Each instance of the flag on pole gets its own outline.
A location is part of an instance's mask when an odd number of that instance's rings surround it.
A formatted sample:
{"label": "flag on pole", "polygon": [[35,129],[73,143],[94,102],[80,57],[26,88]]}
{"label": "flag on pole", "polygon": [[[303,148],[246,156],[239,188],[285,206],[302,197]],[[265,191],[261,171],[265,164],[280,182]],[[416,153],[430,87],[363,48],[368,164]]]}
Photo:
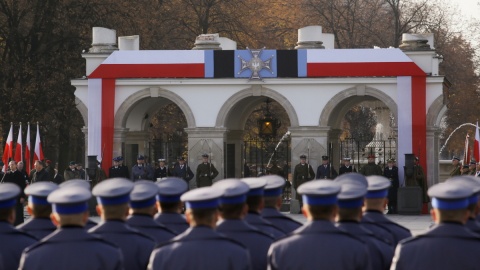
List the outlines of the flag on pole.
{"label": "flag on pole", "polygon": [[10,160],[13,156],[13,122],[11,125],[7,139],[5,143],[5,146],[2,160],[5,166],[3,167],[3,171],[6,172],[6,169]]}
{"label": "flag on pole", "polygon": [[475,139],[474,146],[474,157],[476,162],[480,162],[480,133],[478,123],[478,121],[477,120],[476,127]]}
{"label": "flag on pole", "polygon": [[19,131],[17,141],[15,148],[15,154],[14,159],[17,163],[23,160],[23,146],[22,139],[22,126],[20,122],[20,124]]}
{"label": "flag on pole", "polygon": [[41,143],[40,137],[39,126],[38,121],[37,124],[37,129],[35,145],[34,153],[34,157],[33,162],[37,161],[38,160],[42,161],[44,160],[44,156]]}
{"label": "flag on pole", "polygon": [[31,156],[30,158],[31,150],[30,127],[30,123],[28,123],[26,139],[25,158],[25,164],[24,168],[25,168],[27,174],[30,175],[31,167]]}
{"label": "flag on pole", "polygon": [[470,156],[469,145],[469,135],[467,134],[466,136],[465,143],[464,156],[463,161],[463,165],[468,165],[469,163]]}

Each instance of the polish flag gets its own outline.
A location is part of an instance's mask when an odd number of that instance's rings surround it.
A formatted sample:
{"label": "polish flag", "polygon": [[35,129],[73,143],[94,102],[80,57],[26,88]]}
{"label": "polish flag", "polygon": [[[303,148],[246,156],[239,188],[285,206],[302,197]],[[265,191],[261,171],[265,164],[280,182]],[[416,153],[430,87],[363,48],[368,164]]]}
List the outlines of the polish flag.
{"label": "polish flag", "polygon": [[40,160],[40,161],[44,160],[44,156],[41,143],[40,137],[39,126],[38,122],[37,121],[37,129],[35,145],[34,153],[34,157],[33,162]]}
{"label": "polish flag", "polygon": [[474,154],[475,160],[476,162],[480,162],[480,134],[479,129],[478,122],[477,120],[476,127],[475,139],[474,146]]}
{"label": "polish flag", "polygon": [[20,126],[17,141],[15,150],[15,154],[14,159],[17,163],[23,160],[23,156],[22,137],[22,126],[20,122]]}
{"label": "polish flag", "polygon": [[5,145],[3,156],[2,160],[5,166],[3,167],[3,171],[6,172],[6,169],[10,160],[13,156],[13,122],[9,131],[9,132]]}
{"label": "polish flag", "polygon": [[25,164],[24,168],[25,168],[27,174],[30,175],[31,167],[31,159],[30,154],[31,154],[30,131],[30,123],[28,123],[26,139],[25,158]]}

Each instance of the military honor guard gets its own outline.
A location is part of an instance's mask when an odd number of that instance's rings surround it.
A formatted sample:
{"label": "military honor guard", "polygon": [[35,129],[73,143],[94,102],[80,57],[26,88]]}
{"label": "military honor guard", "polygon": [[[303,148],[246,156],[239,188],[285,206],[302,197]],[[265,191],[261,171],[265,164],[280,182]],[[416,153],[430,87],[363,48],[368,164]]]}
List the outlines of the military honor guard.
{"label": "military honor guard", "polygon": [[142,155],[138,155],[137,158],[137,164],[135,164],[132,168],[132,172],[131,179],[132,181],[143,180],[147,180],[154,181],[154,172],[153,168],[149,165],[145,163],[145,157]]}
{"label": "military honor guard", "polygon": [[[392,237],[388,237],[392,242],[393,246],[397,246],[398,242],[406,238],[411,237],[410,231],[406,228],[392,221],[384,216],[383,211],[388,201],[388,194],[391,184],[390,180],[382,176],[367,176],[368,186],[368,191],[365,197],[365,211],[363,215],[362,222],[369,226],[365,226],[376,233],[378,231],[373,228],[380,227],[379,231],[388,232]],[[386,238],[385,233],[378,233],[382,238]]]}
{"label": "military honor guard", "polygon": [[280,211],[283,201],[283,190],[286,180],[285,182],[284,178],[276,175],[268,175],[270,176],[261,177],[267,181],[264,191],[263,198],[264,196],[264,207],[260,215],[266,220],[270,222],[280,229],[284,234],[288,234],[292,232],[302,226],[302,224],[282,214]]}
{"label": "military honor guard", "polygon": [[76,163],[75,161],[71,161],[69,162],[69,166],[64,172],[64,180],[67,181],[73,179],[78,179],[80,178],[80,174],[76,169]]}
{"label": "military honor guard", "polygon": [[83,164],[79,162],[77,162],[76,166],[76,170],[79,172],[80,178],[78,179],[87,179],[87,175],[85,169],[83,168]]}
{"label": "military honor guard", "polygon": [[469,165],[463,165],[461,169],[461,173],[460,175],[464,176],[469,175]]}
{"label": "military honor guard", "polygon": [[9,163],[9,168],[3,177],[2,182],[7,183],[11,183],[15,184],[20,188],[21,192],[17,199],[16,210],[16,218],[14,224],[15,226],[23,223],[24,219],[24,202],[26,201],[26,197],[24,192],[25,186],[26,188],[26,183],[23,176],[21,172],[17,170],[16,162],[12,160]]}
{"label": "military honor guard", "polygon": [[375,164],[375,155],[369,155],[368,158],[368,163],[365,165],[360,169],[360,173],[365,176],[376,175],[383,175],[383,171],[381,167],[379,165]]}
{"label": "military honor guard", "polygon": [[464,225],[468,218],[469,214],[468,206],[469,200],[473,194],[473,190],[466,186],[460,185],[454,181],[447,182],[433,185],[428,191],[428,195],[432,198],[432,207],[431,214],[435,224],[428,232],[403,241],[397,246],[391,268],[392,270],[413,269],[479,269],[478,255],[480,252],[480,237],[472,232]]}
{"label": "military honor guard", "polygon": [[451,177],[461,175],[461,168],[460,159],[458,157],[454,156],[452,159],[452,165],[453,167],[451,171],[450,170],[450,175]]}
{"label": "military honor guard", "polygon": [[388,193],[388,214],[397,214],[397,194],[400,183],[399,182],[398,167],[394,166],[394,162],[392,158],[387,161],[387,167],[384,168],[384,171],[383,176],[389,180],[390,180],[391,184]]}
{"label": "military honor guard", "polygon": [[12,226],[14,224],[16,212],[15,207],[17,203],[17,199],[21,192],[20,188],[16,184],[10,183],[2,183],[0,186],[0,248],[1,260],[3,269],[18,269],[21,255],[23,250],[38,241],[32,236],[18,230]]}
{"label": "military honor guard", "polygon": [[188,184],[182,179],[174,177],[170,177],[157,182],[158,189],[157,204],[158,214],[156,214],[154,218],[156,222],[168,228],[177,234],[181,234],[189,228],[189,226],[183,215],[181,215],[182,209],[181,195],[188,191]]}
{"label": "military honor guard", "polygon": [[223,194],[220,200],[220,207],[219,207],[221,219],[217,224],[216,231],[244,245],[249,252],[253,269],[263,270],[267,268],[267,253],[270,246],[274,239],[271,235],[265,233],[247,223],[243,220],[248,210],[246,203],[246,195],[249,190],[249,186],[243,182],[236,179],[226,179],[216,182],[213,186],[222,190]]}
{"label": "military honor guard", "polygon": [[47,198],[49,194],[58,188],[58,185],[50,182],[38,182],[28,186],[25,190],[25,194],[28,195],[28,203],[27,210],[31,217],[24,223],[17,226],[16,228],[33,236],[40,240],[56,230],[56,227],[53,223],[50,217],[52,212],[52,207]]}
{"label": "military honor guard", "polygon": [[209,163],[209,155],[207,154],[203,154],[202,157],[202,163],[201,163],[197,166],[196,175],[196,181],[197,187],[200,187],[211,186],[212,184],[213,179],[215,179],[219,173],[215,167],[210,161]]}
{"label": "military honor guard", "polygon": [[307,217],[308,222],[290,235],[272,244],[268,253],[268,263],[269,269],[341,269],[345,270],[352,269],[371,269],[370,259],[367,247],[361,240],[335,227],[333,222],[338,211],[337,202],[337,195],[340,191],[340,185],[332,181],[320,180],[306,183],[299,187],[299,192],[303,197],[303,211]]}
{"label": "military honor guard", "polygon": [[267,180],[262,177],[260,178],[243,178],[242,181],[248,185],[250,189],[247,195],[248,214],[246,216],[244,220],[254,227],[267,233],[277,239],[284,236],[285,234],[281,229],[265,219],[261,215],[264,205],[264,189],[267,184]]}
{"label": "military honor guard", "polygon": [[187,163],[186,165],[185,158],[183,157],[179,157],[178,160],[178,164],[175,165],[172,172],[172,176],[183,179],[187,184],[188,185],[190,180],[193,179],[194,175]]}
{"label": "military honor guard", "polygon": [[118,156],[118,157],[113,158],[113,166],[109,168],[109,177],[107,178],[130,178],[130,176],[129,171],[127,166],[123,165],[123,160],[124,160],[122,156]]}
{"label": "military honor guard", "polygon": [[356,173],[357,171],[355,167],[351,165],[351,158],[350,158],[346,157],[348,158],[343,158],[343,164],[340,168],[339,171],[339,175],[341,175],[347,173]]}
{"label": "military honor guard", "polygon": [[362,209],[365,195],[367,192],[368,183],[364,175],[353,173],[352,174],[344,175],[335,179],[335,182],[341,184],[341,191],[338,195],[338,204],[339,210],[337,216],[337,227],[342,230],[347,232],[365,242],[368,248],[371,261],[372,269],[389,269],[394,253],[393,247],[382,239],[378,237],[372,232],[365,228],[360,222],[362,215]]}
{"label": "military honor guard", "polygon": [[327,156],[322,156],[322,164],[317,167],[316,178],[317,179],[334,179],[337,177],[337,173],[333,166],[329,161],[329,157]]}
{"label": "military honor guard", "polygon": [[134,186],[133,182],[123,178],[113,178],[98,184],[93,190],[93,195],[97,196],[98,204],[97,209],[101,217],[102,222],[88,231],[89,233],[99,236],[115,245],[119,247],[122,252],[124,260],[124,268],[135,270],[146,269],[148,262],[149,256],[154,247],[155,243],[153,239],[128,226],[125,222],[128,214],[130,198],[130,194]]}
{"label": "military honor guard", "polygon": [[[121,252],[118,247],[100,238],[87,233],[84,228],[85,224],[88,219],[88,201],[91,196],[90,190],[72,185],[59,188],[48,195],[47,199],[52,205],[53,212],[52,219],[58,227],[57,230],[37,243],[27,248],[23,252],[19,269],[24,270],[34,269],[38,270],[63,269],[124,269]],[[8,269],[17,269],[15,268],[5,268]]]}
{"label": "military honor guard", "polygon": [[168,166],[167,168],[165,159],[159,159],[159,166],[160,167],[156,168],[154,177],[156,180],[163,179],[169,176]]}
{"label": "military honor guard", "polygon": [[475,176],[476,172],[476,162],[472,160],[469,165],[469,175],[474,176]]}
{"label": "military honor guard", "polygon": [[[306,155],[301,155],[300,158],[300,163],[296,165],[294,169],[293,180],[293,186],[295,190],[296,191],[297,191],[299,186],[311,180],[315,179],[315,174],[313,170],[311,165],[305,160],[307,159]],[[296,198],[300,201],[300,205],[302,202],[302,197],[298,195],[298,192]]]}
{"label": "military honor guard", "polygon": [[157,244],[165,242],[178,235],[163,225],[160,224],[154,221],[153,216],[157,213],[156,204],[156,197],[158,194],[158,186],[153,182],[145,180],[135,182],[134,187],[130,194],[130,214],[127,218],[126,224],[136,229],[142,233],[149,236],[154,239]]}
{"label": "military honor guard", "polygon": [[[89,190],[91,189],[90,183],[86,180],[82,179],[74,179],[67,181],[60,184],[59,187],[61,188],[69,186],[74,186],[77,188],[81,188]],[[87,231],[93,227],[97,225],[97,223],[93,221],[93,220],[89,218],[86,223],[84,227]],[[92,203],[92,199],[96,199],[92,196],[89,200],[89,207],[90,209],[92,207],[90,207]],[[89,208],[89,212],[90,212],[90,210]]]}
{"label": "military honor guard", "polygon": [[171,241],[157,247],[152,253],[150,259],[148,269],[152,270],[163,269],[197,269],[201,270],[214,269],[251,269],[251,260],[248,252],[241,244],[222,235],[214,231],[218,217],[219,198],[223,195],[223,191],[214,187],[203,187],[185,193],[181,198],[186,204],[186,217],[191,227],[186,232],[172,239]]}

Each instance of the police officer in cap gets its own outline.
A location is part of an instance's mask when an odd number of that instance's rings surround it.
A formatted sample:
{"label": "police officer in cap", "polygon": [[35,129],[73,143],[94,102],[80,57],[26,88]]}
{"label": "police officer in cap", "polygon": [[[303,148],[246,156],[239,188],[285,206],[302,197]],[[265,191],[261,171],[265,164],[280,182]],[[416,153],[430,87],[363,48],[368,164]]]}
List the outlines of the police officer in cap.
{"label": "police officer in cap", "polygon": [[159,167],[155,170],[155,174],[154,178],[158,180],[158,179],[162,179],[168,177],[169,175],[168,167],[167,167],[165,163],[165,159],[159,159]]}
{"label": "police officer in cap", "polygon": [[219,198],[223,195],[223,191],[214,187],[203,187],[185,193],[181,198],[186,204],[186,217],[191,227],[186,232],[176,237],[169,242],[159,246],[152,252],[148,268],[152,270],[163,269],[243,269],[250,269],[250,257],[248,251],[240,244],[214,231],[218,217]]}
{"label": "police officer in cap", "polygon": [[473,195],[473,191],[468,186],[456,184],[454,180],[448,182],[437,184],[433,186],[428,190],[428,194],[432,199],[432,207],[431,214],[432,218],[435,222],[435,226],[431,227],[429,231],[425,233],[403,241],[397,246],[391,268],[392,270],[411,269],[479,269],[478,255],[480,252],[480,237],[464,226],[470,212],[467,208],[469,204],[469,198]]}
{"label": "police officer in cap", "polygon": [[38,182],[28,186],[25,190],[25,194],[29,195],[27,210],[32,217],[24,223],[17,226],[17,229],[35,236],[39,240],[56,230],[56,226],[52,222],[50,216],[52,212],[52,206],[47,200],[48,195],[55,190],[58,189],[58,185],[51,182]]}
{"label": "police officer in cap", "polygon": [[182,233],[190,227],[181,212],[183,207],[180,198],[188,189],[187,183],[182,179],[174,177],[170,177],[157,182],[158,189],[157,204],[158,213],[154,218],[156,222],[167,227],[168,228],[178,234]]}
{"label": "police officer in cap", "polygon": [[[408,229],[392,221],[384,216],[383,211],[388,201],[388,192],[391,185],[390,181],[386,178],[382,176],[373,175],[367,177],[368,185],[368,191],[366,195],[365,206],[365,211],[363,215],[362,222],[369,224],[374,224],[371,227],[367,226],[370,230],[373,226],[380,227],[385,232],[386,231],[390,234],[393,246],[396,246],[401,240],[412,236]],[[385,233],[381,234],[381,236],[385,238]]]}
{"label": "police officer in cap", "polygon": [[100,183],[93,188],[93,193],[97,198],[98,204],[97,209],[103,222],[89,230],[89,233],[97,235],[110,242],[118,246],[122,252],[124,260],[124,265],[125,269],[137,270],[146,268],[148,264],[148,259],[150,254],[154,247],[154,240],[127,225],[125,221],[128,214],[130,198],[130,193],[133,189],[134,184],[129,180],[122,178],[114,178]]}
{"label": "police officer in cap", "polygon": [[122,255],[118,247],[98,237],[88,234],[84,228],[83,228],[88,218],[88,201],[91,196],[90,190],[73,186],[67,186],[58,189],[49,194],[47,200],[52,204],[53,210],[52,219],[58,226],[57,230],[36,244],[28,248],[23,252],[21,262],[19,269],[23,270],[34,269],[44,270],[51,269],[123,269]]}
{"label": "police officer in cap", "polygon": [[127,219],[127,224],[144,234],[149,236],[155,240],[157,244],[167,241],[176,236],[177,234],[163,225],[161,225],[153,220],[153,216],[157,213],[156,204],[156,197],[158,193],[158,186],[150,181],[143,180],[135,182],[134,187],[130,194],[130,214]]}
{"label": "police officer in cap", "polygon": [[284,215],[279,211],[283,202],[283,188],[285,184],[285,181],[282,177],[274,175],[268,175],[270,176],[261,177],[267,181],[264,191],[263,198],[264,196],[264,207],[261,213],[262,217],[273,224],[278,228],[285,234],[291,233],[293,231],[302,226],[302,224],[296,221],[291,218]]}
{"label": "police officer in cap", "polygon": [[219,173],[215,167],[208,159],[209,158],[208,154],[203,154],[202,157],[202,163],[199,164],[196,171],[196,181],[197,187],[211,186],[212,185],[212,181]]}
{"label": "police officer in cap", "polygon": [[452,159],[452,163],[453,167],[450,173],[450,176],[456,176],[461,175],[461,168],[460,159],[458,157],[454,156]]}
{"label": "police officer in cap", "polygon": [[340,185],[332,181],[320,180],[306,183],[299,187],[299,192],[303,197],[303,212],[307,216],[308,222],[289,236],[282,239],[272,244],[268,254],[268,261],[269,269],[371,269],[369,254],[366,245],[359,239],[335,227],[333,223],[338,210],[337,204],[337,195],[340,191]]}
{"label": "police officer in cap", "polygon": [[337,228],[347,232],[359,238],[366,243],[369,251],[372,267],[372,269],[389,269],[394,254],[394,250],[392,246],[361,225],[360,221],[362,217],[362,209],[365,195],[367,192],[368,183],[366,179],[363,175],[355,173],[351,173],[340,176],[335,179],[335,182],[341,184],[341,191],[338,195],[338,203],[339,210],[337,216]]}
{"label": "police officer in cap", "polygon": [[327,156],[322,156],[322,164],[318,166],[316,175],[316,179],[334,179],[337,177],[337,173],[331,163],[329,163],[329,157]]}
{"label": "police officer in cap", "polygon": [[339,171],[339,175],[345,174],[346,173],[350,173],[354,172],[355,173],[357,172],[356,168],[352,166],[350,162],[351,162],[351,158],[347,157],[345,158],[343,158],[343,164],[340,168]]}
{"label": "police officer in cap", "polygon": [[137,164],[135,164],[132,168],[132,174],[131,178],[133,181],[142,180],[149,180],[153,181],[154,179],[154,172],[153,168],[149,165],[145,163],[145,157],[142,155],[138,155],[137,160]]}
{"label": "police officer in cap", "polygon": [[[60,184],[59,187],[61,188],[69,186],[74,186],[77,188],[81,188],[86,189],[90,191],[90,186],[89,182],[83,179],[74,179],[67,181]],[[84,227],[87,231],[93,227],[97,225],[97,223],[90,218],[89,218],[86,223]],[[89,208],[91,208],[92,202],[92,198],[90,198],[89,201]]]}
{"label": "police officer in cap", "polygon": [[109,178],[130,178],[130,176],[129,171],[127,166],[123,165],[123,158],[122,156],[118,156],[118,157],[113,158],[113,166],[109,168]]}
{"label": "police officer in cap", "polygon": [[172,174],[172,176],[183,179],[187,184],[188,184],[191,179],[193,179],[194,175],[189,166],[185,162],[185,158],[183,157],[179,157],[178,160],[178,164],[175,165]]}
{"label": "police officer in cap", "polygon": [[469,201],[468,205],[468,209],[470,214],[465,225],[469,229],[478,234],[480,234],[480,223],[476,221],[477,214],[479,213],[479,207],[480,183],[480,179],[470,176],[457,176],[446,180],[446,182],[453,182],[454,184],[461,185],[465,186],[471,189],[473,193],[468,199]]}
{"label": "police officer in cap", "polygon": [[0,187],[0,254],[2,255],[3,269],[17,269],[19,264],[21,255],[23,250],[37,241],[34,237],[18,230],[12,226],[15,220],[16,213],[15,208],[17,202],[17,198],[21,192],[20,188],[16,184],[10,183],[2,183]]}
{"label": "police officer in cap", "polygon": [[260,177],[262,178],[243,178],[241,181],[245,182],[249,187],[251,189],[248,191],[247,196],[248,213],[245,218],[245,221],[256,228],[265,232],[271,235],[276,239],[284,236],[285,234],[282,230],[273,224],[262,217],[261,213],[264,207],[264,189],[267,184],[266,178]]}
{"label": "police officer in cap", "polygon": [[267,269],[267,254],[269,247],[274,240],[272,236],[263,232],[247,223],[243,220],[244,216],[247,214],[248,208],[246,204],[246,194],[249,190],[249,186],[237,179],[226,179],[216,182],[213,186],[220,189],[224,192],[222,197],[220,199],[220,215],[223,219],[217,223],[216,231],[223,234],[232,239],[237,241],[245,246],[249,251],[253,269]]}

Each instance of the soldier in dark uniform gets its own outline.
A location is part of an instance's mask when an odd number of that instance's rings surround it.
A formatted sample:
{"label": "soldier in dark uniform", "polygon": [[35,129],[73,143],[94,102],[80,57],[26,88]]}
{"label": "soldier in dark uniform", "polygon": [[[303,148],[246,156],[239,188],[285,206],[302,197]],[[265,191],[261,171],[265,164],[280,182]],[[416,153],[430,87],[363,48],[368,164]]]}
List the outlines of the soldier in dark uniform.
{"label": "soldier in dark uniform", "polygon": [[450,178],[445,182],[452,182],[457,185],[461,185],[471,189],[473,193],[468,199],[468,205],[467,209],[469,210],[469,215],[468,219],[465,224],[466,227],[472,231],[480,235],[480,223],[476,221],[477,214],[479,211],[479,204],[478,206],[480,191],[480,180],[474,177],[468,176],[459,176]]}
{"label": "soldier in dark uniform", "polygon": [[351,159],[349,158],[344,158],[344,164],[340,167],[339,171],[339,175],[341,175],[347,173],[352,173],[352,172],[356,173],[357,172],[356,168],[351,165]]}
{"label": "soldier in dark uniform", "polygon": [[73,179],[81,179],[80,174],[76,169],[75,164],[76,166],[76,162],[74,161],[70,161],[69,166],[64,172],[64,177],[65,181],[67,181]]}
{"label": "soldier in dark uniform", "polygon": [[158,214],[154,218],[156,222],[167,227],[168,228],[178,234],[182,233],[190,227],[181,213],[182,209],[182,203],[180,199],[181,195],[185,193],[188,189],[188,184],[180,178],[172,177],[157,182],[158,190],[157,204]]}
{"label": "soldier in dark uniform", "polygon": [[469,199],[473,193],[472,189],[463,185],[458,185],[454,180],[443,183],[432,186],[428,191],[428,195],[432,198],[432,205],[433,209],[431,212],[435,224],[428,232],[403,241],[397,246],[391,268],[392,270],[413,269],[479,269],[478,255],[480,252],[480,237],[464,226],[469,213],[468,207]]}
{"label": "soldier in dark uniform", "polygon": [[159,159],[159,167],[155,170],[155,174],[154,177],[157,181],[160,177],[160,179],[165,178],[169,176],[169,173],[168,168],[165,163],[165,159]]}
{"label": "soldier in dark uniform", "polygon": [[144,180],[135,182],[134,188],[130,194],[130,214],[126,221],[128,225],[149,236],[155,240],[156,244],[160,244],[169,240],[178,235],[165,226],[154,221],[153,216],[157,213],[156,204],[156,197],[158,193],[158,187],[154,182]]}
{"label": "soldier in dark uniform", "polygon": [[127,166],[123,165],[123,158],[122,156],[118,156],[118,157],[113,158],[113,166],[109,168],[109,178],[125,178],[129,179],[130,177],[129,171]]}
{"label": "soldier in dark uniform", "polygon": [[12,183],[18,185],[21,191],[20,195],[17,199],[16,210],[16,218],[14,224],[14,226],[21,224],[24,220],[24,202],[26,201],[26,197],[24,193],[24,188],[25,190],[26,184],[24,178],[21,173],[17,170],[16,164],[17,163],[13,160],[9,162],[9,169],[6,173],[3,178],[3,182],[8,183]]}
{"label": "soldier in dark uniform", "polygon": [[[309,180],[315,179],[315,174],[311,166],[306,161],[306,156],[301,154],[300,159],[300,163],[296,165],[294,169],[293,180],[293,186],[295,190],[296,191],[297,191],[299,186],[306,182],[311,181]],[[298,192],[296,198],[300,201],[300,205],[302,202],[302,197],[298,195]]]}
{"label": "soldier in dark uniform", "polygon": [[137,160],[137,164],[132,167],[132,173],[131,177],[132,181],[143,180],[147,180],[154,181],[154,172],[153,168],[149,165],[145,163],[145,157],[142,155],[138,155]]}
{"label": "soldier in dark uniform", "polygon": [[[397,246],[398,242],[406,238],[411,237],[410,231],[406,228],[398,224],[393,222],[384,216],[383,211],[387,202],[388,193],[391,183],[388,179],[382,176],[367,176],[368,186],[368,190],[365,201],[365,208],[366,210],[363,215],[362,221],[365,225],[372,224],[375,226],[367,226],[367,228],[375,232],[371,227],[380,226],[383,230],[383,232],[387,231],[390,234],[393,246]],[[386,238],[383,233],[378,233],[382,238]]]}
{"label": "soldier in dark uniform", "polygon": [[86,179],[86,172],[84,168],[83,169],[83,164],[81,163],[77,163],[76,165],[76,169],[79,173],[80,177],[80,179]]}
{"label": "soldier in dark uniform", "polygon": [[89,233],[99,236],[108,241],[118,246],[122,252],[124,260],[124,268],[135,270],[143,269],[147,268],[149,256],[154,247],[154,239],[150,238],[127,225],[125,221],[127,216],[130,198],[130,193],[133,189],[134,183],[124,178],[114,178],[100,183],[93,188],[93,193],[97,198],[99,204],[97,208],[103,222],[89,230]]}
{"label": "soldier in dark uniform", "polygon": [[21,161],[17,163],[17,170],[20,171],[24,179],[26,184],[29,184],[29,177],[24,167],[24,165],[23,161]]}
{"label": "soldier in dark uniform", "polygon": [[365,176],[376,175],[383,175],[383,171],[381,167],[379,165],[375,164],[375,156],[373,155],[369,155],[368,158],[368,163],[365,165],[360,169],[360,173]]}
{"label": "soldier in dark uniform", "polygon": [[291,218],[284,215],[279,211],[281,207],[283,200],[283,188],[286,181],[282,177],[274,175],[262,177],[268,182],[264,189],[264,194],[263,194],[265,206],[261,213],[262,217],[273,224],[278,228],[285,234],[288,234],[292,232],[302,226],[302,224],[296,221]]}
{"label": "soldier in dark uniform", "polygon": [[385,177],[391,181],[391,184],[388,193],[388,214],[396,214],[397,212],[397,193],[399,186],[399,184],[398,167],[394,166],[394,162],[391,158],[387,162],[387,167],[385,167],[383,176]]}
{"label": "soldier in dark uniform", "polygon": [[119,248],[98,237],[88,234],[84,228],[84,226],[88,218],[88,200],[91,196],[90,190],[73,186],[66,186],[53,191],[48,197],[48,202],[52,203],[53,207],[52,219],[58,224],[58,229],[47,237],[36,244],[25,249],[22,255],[21,263],[19,269],[23,270],[34,269],[44,270],[51,269],[123,269],[122,255]]}
{"label": "soldier in dark uniform", "polygon": [[207,154],[203,154],[202,156],[203,162],[198,165],[196,172],[196,181],[197,187],[211,186],[212,184],[212,180],[216,178],[219,173],[213,164],[208,160],[209,156]]}
{"label": "soldier in dark uniform", "polygon": [[57,229],[51,220],[50,216],[52,212],[52,206],[47,200],[48,195],[55,190],[59,188],[57,184],[46,182],[38,182],[28,186],[25,190],[25,194],[29,195],[27,210],[31,217],[27,222],[19,225],[16,228],[35,237],[39,240],[50,234]]}
{"label": "soldier in dark uniform", "polygon": [[378,237],[371,231],[365,228],[360,222],[362,215],[362,208],[364,200],[364,197],[367,192],[368,183],[365,177],[360,174],[354,173],[337,177],[335,181],[342,186],[341,191],[338,195],[338,202],[339,210],[337,216],[337,227],[364,241],[368,248],[372,266],[372,269],[389,269],[394,253],[393,247],[382,239]]}
{"label": "soldier in dark uniform", "polygon": [[[82,188],[86,189],[90,191],[91,187],[90,183],[86,180],[82,179],[73,179],[68,181],[67,181],[60,184],[59,187],[61,188],[69,186],[74,186],[77,188]],[[89,218],[86,223],[84,227],[86,231],[87,231],[97,225],[97,223],[93,221]],[[91,212],[92,198],[90,198],[88,202],[89,204],[89,211],[91,215]],[[95,216],[97,215],[96,213]]]}
{"label": "soldier in dark uniform", "polygon": [[32,182],[32,183],[44,181],[50,181],[50,178],[48,173],[44,168],[44,164],[42,161],[38,160],[36,160],[34,165],[35,167],[35,171],[33,175]]}
{"label": "soldier in dark uniform", "polygon": [[241,181],[234,179],[227,179],[216,182],[213,186],[220,189],[224,192],[222,197],[220,199],[220,213],[222,220],[217,223],[216,231],[223,234],[232,239],[244,245],[249,251],[253,269],[263,270],[267,268],[267,254],[269,247],[274,240],[272,236],[253,227],[244,221],[243,218],[248,211],[246,203],[246,194],[249,190],[249,186]]}
{"label": "soldier in dark uniform", "polygon": [[327,156],[322,156],[322,164],[318,166],[316,175],[316,179],[334,179],[337,177],[337,173],[332,164],[330,163],[329,162],[329,157]]}
{"label": "soldier in dark uniform", "polygon": [[272,244],[268,254],[268,261],[269,269],[371,269],[369,254],[366,245],[359,239],[335,227],[333,223],[337,210],[337,195],[340,191],[340,185],[331,181],[320,180],[306,183],[299,187],[299,193],[303,195],[303,210],[307,217],[308,222],[289,236],[282,239]]}
{"label": "soldier in dark uniform", "polygon": [[164,269],[229,269],[233,270],[238,269],[250,269],[251,266],[249,253],[242,245],[214,231],[217,222],[219,199],[223,192],[222,190],[212,187],[203,187],[185,193],[181,198],[187,205],[186,215],[191,227],[184,233],[176,237],[169,242],[159,246],[152,252],[149,264],[147,268],[151,270]]}
{"label": "soldier in dark uniform", "polygon": [[453,168],[450,173],[450,175],[451,177],[461,175],[461,170],[460,159],[458,157],[454,156],[452,159],[452,162]]}
{"label": "soldier in dark uniform", "polygon": [[185,158],[183,157],[179,157],[178,160],[178,164],[175,165],[172,172],[172,176],[183,179],[187,184],[188,185],[190,180],[193,179],[194,175],[189,166],[185,162]]}
{"label": "soldier in dark uniform", "polygon": [[413,177],[412,179],[406,178],[405,182],[406,186],[418,186],[422,188],[422,194],[423,200],[422,198],[423,203],[427,203],[430,201],[428,196],[427,193],[428,186],[427,185],[426,179],[423,168],[422,167],[419,162],[419,157],[415,157],[414,164]]}
{"label": "soldier in dark uniform", "polygon": [[282,230],[273,224],[262,217],[261,214],[264,204],[264,188],[267,183],[266,178],[262,177],[260,178],[243,178],[241,181],[245,182],[249,187],[250,189],[247,195],[248,214],[246,216],[244,220],[254,227],[271,235],[276,239],[284,236],[285,234]]}
{"label": "soldier in dark uniform", "polygon": [[2,269],[8,270],[9,269],[18,269],[21,255],[23,250],[37,241],[34,237],[18,230],[12,226],[15,220],[15,206],[17,203],[17,197],[20,195],[21,191],[17,184],[10,183],[0,184],[0,253],[2,255],[3,267]]}

